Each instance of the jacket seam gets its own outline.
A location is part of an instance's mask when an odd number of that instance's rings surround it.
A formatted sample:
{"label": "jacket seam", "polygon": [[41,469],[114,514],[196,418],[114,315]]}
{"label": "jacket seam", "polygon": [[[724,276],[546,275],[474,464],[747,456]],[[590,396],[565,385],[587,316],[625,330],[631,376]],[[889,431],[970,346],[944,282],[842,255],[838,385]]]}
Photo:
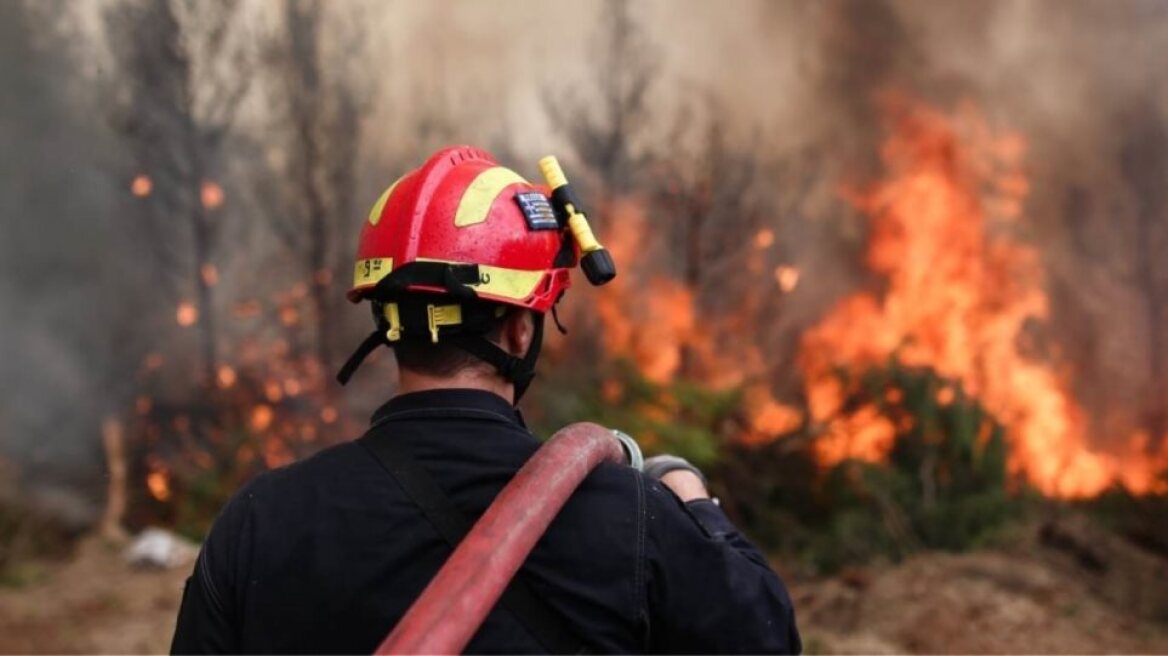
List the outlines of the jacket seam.
{"label": "jacket seam", "polygon": [[646,496],[644,478],[635,472],[633,472],[637,493],[636,534],[636,552],[634,578],[635,592],[635,605],[639,620],[643,622],[645,646],[647,650],[651,642],[651,625],[647,599],[648,595],[646,579],[646,544],[647,522]]}

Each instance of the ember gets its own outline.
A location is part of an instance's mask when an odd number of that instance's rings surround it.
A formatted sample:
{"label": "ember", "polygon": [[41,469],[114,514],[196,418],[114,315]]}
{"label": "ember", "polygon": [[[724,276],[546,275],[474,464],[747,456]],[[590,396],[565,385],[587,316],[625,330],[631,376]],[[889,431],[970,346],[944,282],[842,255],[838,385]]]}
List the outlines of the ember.
{"label": "ember", "polygon": [[224,193],[221,187],[217,183],[209,181],[204,181],[200,188],[200,201],[205,209],[211,210],[219,208],[224,203]]}
{"label": "ember", "polygon": [[147,487],[152,497],[161,502],[166,502],[170,500],[171,494],[168,472],[160,464],[155,463],[146,478]]}
{"label": "ember", "polygon": [[150,195],[153,189],[153,183],[150,177],[143,174],[139,174],[133,178],[130,188],[131,192],[134,196],[142,198]]}
{"label": "ember", "polygon": [[192,302],[184,301],[178,305],[176,312],[176,320],[179,326],[188,327],[196,323],[199,315],[197,307]]}

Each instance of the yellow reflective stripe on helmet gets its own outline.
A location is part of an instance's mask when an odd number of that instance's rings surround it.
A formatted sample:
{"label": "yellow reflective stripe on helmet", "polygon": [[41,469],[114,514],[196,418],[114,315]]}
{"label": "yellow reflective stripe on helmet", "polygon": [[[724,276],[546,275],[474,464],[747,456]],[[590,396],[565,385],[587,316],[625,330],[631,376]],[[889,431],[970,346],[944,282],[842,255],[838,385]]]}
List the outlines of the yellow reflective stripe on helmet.
{"label": "yellow reflective stripe on helmet", "polygon": [[354,287],[358,287],[366,285],[375,284],[391,272],[393,267],[393,258],[372,258],[359,260],[356,263],[354,277]]}
{"label": "yellow reflective stripe on helmet", "polygon": [[[478,264],[480,278],[479,283],[472,286],[476,292],[513,300],[524,300],[533,294],[547,272],[540,270],[530,270],[512,269],[488,265]],[[457,262],[428,258],[418,258],[419,261],[443,262],[457,264]]]}
{"label": "yellow reflective stripe on helmet", "polygon": [[486,220],[491,206],[500,193],[509,185],[517,183],[529,184],[526,180],[513,171],[504,167],[497,166],[486,170],[477,175],[463,194],[456,211],[454,222],[457,227],[463,227],[480,223]]}
{"label": "yellow reflective stripe on helmet", "polygon": [[542,271],[517,270],[491,266],[479,265],[480,275],[480,284],[474,287],[477,292],[515,300],[523,300],[530,296],[543,278],[546,272]]}
{"label": "yellow reflective stripe on helmet", "polygon": [[379,198],[370,211],[368,218],[369,223],[373,225],[377,225],[381,219],[381,215],[389,199],[397,185],[406,176],[402,176],[393,182],[383,193]]}

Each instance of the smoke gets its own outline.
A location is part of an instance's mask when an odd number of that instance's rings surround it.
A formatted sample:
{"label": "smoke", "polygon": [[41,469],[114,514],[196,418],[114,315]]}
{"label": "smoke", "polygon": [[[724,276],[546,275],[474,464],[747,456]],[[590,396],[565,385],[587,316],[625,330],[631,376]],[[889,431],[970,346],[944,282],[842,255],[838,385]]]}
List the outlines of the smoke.
{"label": "smoke", "polygon": [[100,160],[93,155],[109,145],[89,114],[92,97],[64,82],[75,79],[67,47],[44,21],[58,3],[42,4],[37,12],[20,1],[0,4],[0,82],[6,90],[0,109],[0,218],[0,395],[0,458],[11,460],[23,474],[25,491],[35,499],[41,499],[63,517],[77,519],[92,513],[84,496],[44,496],[65,481],[82,488],[95,483],[98,417],[116,407],[117,385],[108,385],[109,326],[104,323],[108,307],[120,298],[115,272],[126,253],[118,248],[111,191]]}

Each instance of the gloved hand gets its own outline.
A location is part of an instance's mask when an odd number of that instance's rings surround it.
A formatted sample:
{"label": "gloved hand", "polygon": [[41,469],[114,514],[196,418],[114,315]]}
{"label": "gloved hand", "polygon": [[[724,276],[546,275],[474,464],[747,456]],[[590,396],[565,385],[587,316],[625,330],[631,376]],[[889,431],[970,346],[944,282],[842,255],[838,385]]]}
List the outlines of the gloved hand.
{"label": "gloved hand", "polygon": [[670,455],[659,455],[645,460],[642,471],[647,475],[660,481],[668,487],[684,501],[709,498],[709,494],[706,479],[700,470],[683,458]]}

